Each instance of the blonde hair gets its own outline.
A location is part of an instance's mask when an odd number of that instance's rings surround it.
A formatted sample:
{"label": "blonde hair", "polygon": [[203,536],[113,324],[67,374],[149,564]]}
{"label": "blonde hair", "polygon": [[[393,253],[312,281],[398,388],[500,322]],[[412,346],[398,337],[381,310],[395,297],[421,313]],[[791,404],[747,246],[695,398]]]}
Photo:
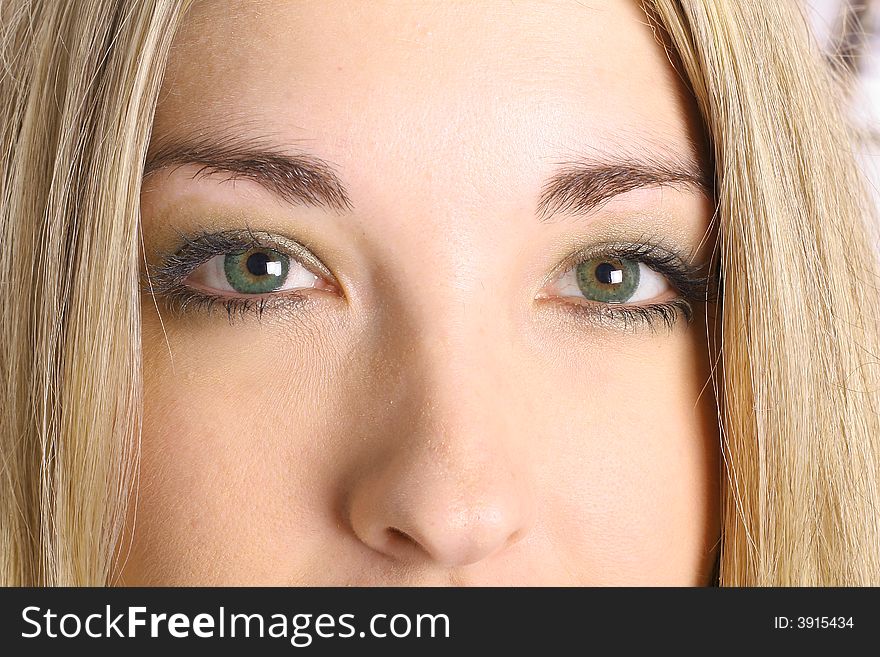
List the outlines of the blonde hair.
{"label": "blonde hair", "polygon": [[125,504],[135,477],[141,388],[138,225],[140,182],[154,109],[173,32],[182,8],[178,1],[34,0],[0,4],[2,78],[0,82],[0,271],[0,407],[0,455],[3,459],[0,504],[0,583],[24,585],[104,585],[108,579],[124,519]]}
{"label": "blonde hair", "polygon": [[[645,11],[697,101],[713,151],[717,187],[719,255],[723,279],[714,371],[725,469],[719,578],[720,585],[880,585],[880,424],[876,363],[880,348],[876,257],[866,222],[874,214],[856,165],[841,108],[834,105],[838,82],[824,66],[795,2],[756,3],[751,0],[644,0]],[[139,197],[141,176],[163,69],[186,0],[105,0],[0,2],[0,302],[0,464],[0,582],[9,585],[102,585],[110,582],[136,475],[141,411],[139,279]]]}
{"label": "blonde hair", "polygon": [[719,412],[725,469],[719,577],[724,585],[880,585],[880,377],[877,370],[880,351],[877,252],[869,237],[876,215],[857,167],[843,108],[834,104],[845,82],[825,68],[805,16],[794,2],[733,2],[652,0],[645,5],[674,50],[695,97],[713,145],[723,289],[720,334]]}

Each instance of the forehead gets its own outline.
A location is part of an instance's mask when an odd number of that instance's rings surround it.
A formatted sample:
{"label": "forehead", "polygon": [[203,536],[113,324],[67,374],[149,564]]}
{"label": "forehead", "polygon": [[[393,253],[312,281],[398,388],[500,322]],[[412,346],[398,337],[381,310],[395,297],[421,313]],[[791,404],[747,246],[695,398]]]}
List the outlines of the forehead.
{"label": "forehead", "polygon": [[628,0],[592,0],[588,2],[454,2],[441,1],[383,2],[252,0],[233,2],[196,0],[175,40],[156,119],[156,134],[213,131],[258,135],[316,151],[345,166],[346,160],[360,159],[365,149],[380,162],[384,156],[404,167],[424,165],[424,159],[452,161],[479,176],[487,159],[517,171],[526,159],[588,153],[592,149],[613,153],[635,142],[648,149],[689,150],[694,139],[694,108],[637,2]]}

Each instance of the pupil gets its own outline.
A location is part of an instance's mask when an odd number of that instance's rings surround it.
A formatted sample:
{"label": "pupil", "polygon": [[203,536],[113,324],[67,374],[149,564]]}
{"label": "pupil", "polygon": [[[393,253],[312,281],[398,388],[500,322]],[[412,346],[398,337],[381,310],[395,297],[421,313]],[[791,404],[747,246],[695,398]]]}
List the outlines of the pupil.
{"label": "pupil", "polygon": [[268,272],[267,264],[271,261],[270,257],[266,254],[261,252],[257,252],[249,256],[246,262],[247,272],[254,276],[266,276]]}
{"label": "pupil", "polygon": [[615,278],[613,274],[619,270],[610,263],[605,262],[598,265],[595,270],[596,277],[602,284],[612,284],[621,282],[619,277]]}

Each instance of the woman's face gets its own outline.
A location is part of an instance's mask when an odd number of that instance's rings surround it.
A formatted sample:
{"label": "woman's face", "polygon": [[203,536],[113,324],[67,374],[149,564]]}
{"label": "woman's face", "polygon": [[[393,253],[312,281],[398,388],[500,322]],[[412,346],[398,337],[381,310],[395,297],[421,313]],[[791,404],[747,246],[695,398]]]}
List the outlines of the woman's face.
{"label": "woman's face", "polygon": [[196,2],[176,39],[159,102],[142,198],[143,245],[156,293],[142,296],[145,421],[136,517],[121,581],[126,584],[700,585],[709,583],[719,532],[717,425],[707,346],[707,310],[697,268],[712,256],[707,233],[712,212],[696,110],[636,2],[309,2]]}

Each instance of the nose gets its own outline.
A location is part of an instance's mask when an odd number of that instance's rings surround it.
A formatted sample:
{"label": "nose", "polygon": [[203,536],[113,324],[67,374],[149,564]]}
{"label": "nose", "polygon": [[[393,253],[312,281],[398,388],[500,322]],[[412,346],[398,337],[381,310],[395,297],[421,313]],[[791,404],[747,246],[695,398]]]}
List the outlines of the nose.
{"label": "nose", "polygon": [[487,378],[493,369],[486,363],[457,378],[451,371],[449,358],[444,366],[435,361],[433,383],[421,389],[411,381],[397,389],[418,390],[407,399],[399,395],[390,406],[395,409],[378,434],[367,437],[373,444],[367,461],[361,464],[348,492],[348,519],[352,530],[364,545],[397,561],[457,567],[475,563],[500,553],[527,534],[534,515],[525,451],[513,426],[515,421],[502,387],[491,394]]}
{"label": "nose", "polygon": [[353,531],[364,544],[377,551],[402,562],[429,561],[449,567],[468,565],[482,560],[516,542],[525,532],[525,510],[515,480],[496,463],[482,463],[465,479],[448,467],[430,460],[428,452],[415,459],[401,459],[376,470],[358,482],[350,505],[350,520]]}

